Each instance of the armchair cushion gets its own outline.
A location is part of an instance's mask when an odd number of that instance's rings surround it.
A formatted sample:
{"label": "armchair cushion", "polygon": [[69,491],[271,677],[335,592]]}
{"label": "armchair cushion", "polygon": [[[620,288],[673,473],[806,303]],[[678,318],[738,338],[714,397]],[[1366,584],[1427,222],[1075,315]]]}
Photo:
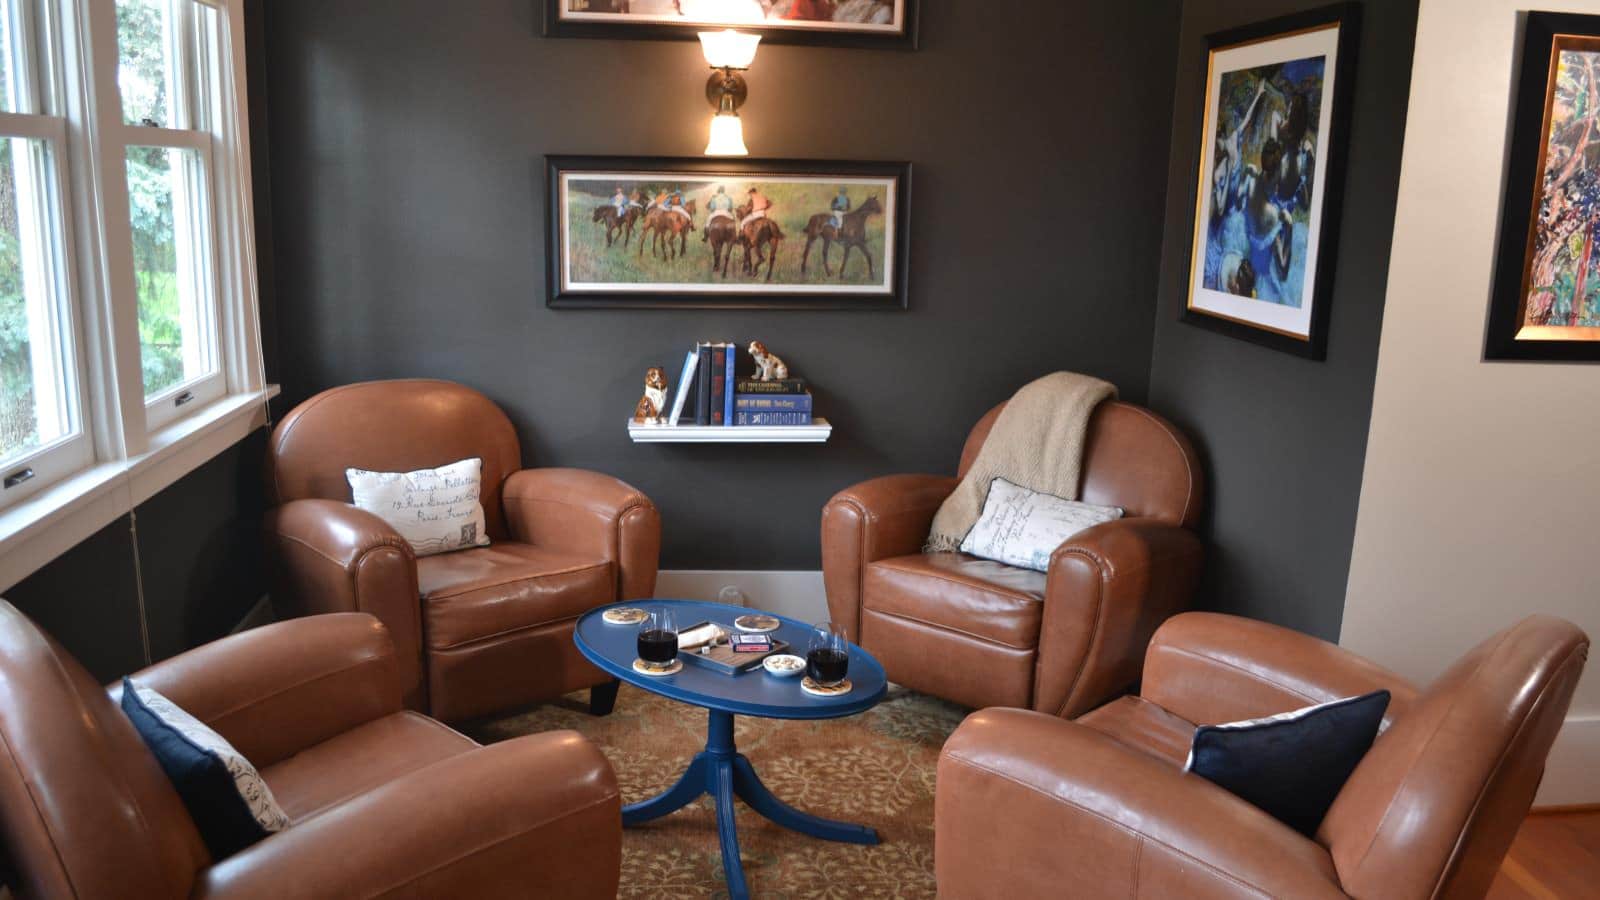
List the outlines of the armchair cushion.
{"label": "armchair cushion", "polygon": [[962,553],[933,553],[896,557],[869,564],[866,575],[866,608],[881,615],[896,616],[1020,650],[1031,650],[1037,645],[1045,591],[1045,575]]}
{"label": "armchair cushion", "polygon": [[380,718],[306,749],[262,771],[262,775],[287,814],[297,823],[429,765],[476,749],[478,744],[435,720],[407,710]]}
{"label": "armchair cushion", "polygon": [[1128,747],[1147,754],[1178,768],[1185,766],[1197,726],[1137,696],[1127,695],[1076,718],[1076,723],[1094,729]]}
{"label": "armchair cushion", "polygon": [[495,545],[422,558],[417,561],[418,581],[423,598],[428,646],[433,649],[444,649],[537,626],[574,619],[586,611],[614,601],[614,571],[612,563],[599,555],[556,551],[519,543],[503,542]]}

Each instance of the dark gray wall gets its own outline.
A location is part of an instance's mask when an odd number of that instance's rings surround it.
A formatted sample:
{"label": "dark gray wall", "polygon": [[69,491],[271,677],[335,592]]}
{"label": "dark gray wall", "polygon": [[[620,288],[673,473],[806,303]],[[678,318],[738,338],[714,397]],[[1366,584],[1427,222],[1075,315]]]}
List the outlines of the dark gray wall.
{"label": "dark gray wall", "polygon": [[144,624],[148,629],[151,659],[159,660],[224,635],[240,622],[264,593],[260,556],[263,505],[260,475],[266,432],[261,429],[150,499],[3,594],[74,654],[97,678],[108,681],[146,665],[139,602],[140,573],[144,595]]}
{"label": "dark gray wall", "polygon": [[[437,0],[272,0],[264,8],[280,367],[290,402],[329,386],[365,379],[423,375],[459,380],[485,391],[518,423],[528,464],[583,466],[614,474],[645,490],[663,509],[665,568],[817,568],[819,509],[834,491],[869,476],[902,471],[952,471],[967,429],[985,410],[1034,376],[1064,368],[1112,379],[1135,402],[1146,398],[1179,0],[1108,3],[925,3],[919,53],[764,46],[757,57],[743,118],[752,152],[762,156],[911,160],[915,165],[910,311],[897,313],[557,312],[544,308],[543,154],[698,155],[706,138],[705,67],[696,43],[541,39],[533,0],[471,0],[442,9]],[[817,386],[818,410],[837,427],[828,446],[632,447],[623,430],[649,364],[676,369],[695,339],[763,340]]]}
{"label": "dark gray wall", "polygon": [[1186,0],[1181,31],[1161,273],[1150,392],[1151,403],[1193,435],[1208,465],[1212,495],[1204,528],[1209,545],[1202,605],[1279,623],[1334,640],[1341,622],[1372,399],[1417,15],[1416,0],[1387,0],[1365,4],[1327,361],[1313,363],[1179,322],[1185,304],[1206,57],[1205,34],[1321,5],[1281,0]]}

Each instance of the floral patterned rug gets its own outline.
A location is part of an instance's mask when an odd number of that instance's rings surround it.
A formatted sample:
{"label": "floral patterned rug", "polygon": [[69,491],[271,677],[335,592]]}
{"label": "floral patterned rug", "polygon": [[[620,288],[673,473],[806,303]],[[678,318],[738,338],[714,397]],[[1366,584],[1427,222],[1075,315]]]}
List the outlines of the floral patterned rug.
{"label": "floral patterned rug", "polygon": [[[736,819],[744,869],[752,896],[782,900],[809,898],[933,898],[933,813],[936,761],[943,742],[966,714],[964,708],[893,686],[887,698],[874,709],[854,717],[812,723],[738,717],[735,740],[766,785],[781,799],[806,812],[872,826],[883,840],[873,847],[826,842],[785,830],[739,804]],[[616,769],[624,804],[647,799],[670,786],[704,745],[707,713],[624,684],[612,715],[598,719],[587,714],[587,692],[469,729],[474,737],[484,743],[566,727],[580,732],[601,747]],[[709,796],[667,817],[624,832],[621,897],[726,898],[714,814]]]}

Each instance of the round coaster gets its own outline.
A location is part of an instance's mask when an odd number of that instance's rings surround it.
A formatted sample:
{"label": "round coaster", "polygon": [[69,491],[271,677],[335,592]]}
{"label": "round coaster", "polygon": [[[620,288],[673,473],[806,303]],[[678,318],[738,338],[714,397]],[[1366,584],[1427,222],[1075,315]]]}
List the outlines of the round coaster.
{"label": "round coaster", "polygon": [[648,617],[644,609],[629,607],[620,607],[607,610],[602,614],[603,621],[610,624],[625,625],[638,624]]}
{"label": "round coaster", "polygon": [[832,687],[824,687],[819,685],[808,676],[801,681],[802,690],[809,694],[822,697],[836,697],[849,693],[854,685],[847,679]]}
{"label": "round coaster", "polygon": [[751,633],[761,633],[773,631],[780,627],[781,623],[777,618],[769,615],[763,615],[752,614],[738,617],[734,621],[733,625],[741,631]]}
{"label": "round coaster", "polygon": [[633,670],[641,674],[653,677],[662,677],[678,673],[683,667],[683,661],[675,659],[668,668],[658,669],[637,658],[633,663]]}

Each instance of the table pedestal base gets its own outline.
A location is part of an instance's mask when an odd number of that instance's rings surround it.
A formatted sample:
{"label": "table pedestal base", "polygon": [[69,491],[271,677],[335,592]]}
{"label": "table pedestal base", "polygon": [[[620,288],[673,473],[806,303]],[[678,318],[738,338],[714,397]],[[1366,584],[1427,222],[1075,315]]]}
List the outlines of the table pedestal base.
{"label": "table pedestal base", "polygon": [[708,793],[714,797],[725,877],[733,900],[745,900],[748,894],[740,860],[734,816],[734,800],[736,796],[762,816],[786,828],[826,840],[872,845],[880,842],[876,831],[869,827],[819,818],[792,808],[772,794],[760,780],[749,760],[735,749],[732,713],[710,710],[706,749],[698,754],[678,782],[657,797],[622,807],[623,826],[637,825],[670,814]]}

